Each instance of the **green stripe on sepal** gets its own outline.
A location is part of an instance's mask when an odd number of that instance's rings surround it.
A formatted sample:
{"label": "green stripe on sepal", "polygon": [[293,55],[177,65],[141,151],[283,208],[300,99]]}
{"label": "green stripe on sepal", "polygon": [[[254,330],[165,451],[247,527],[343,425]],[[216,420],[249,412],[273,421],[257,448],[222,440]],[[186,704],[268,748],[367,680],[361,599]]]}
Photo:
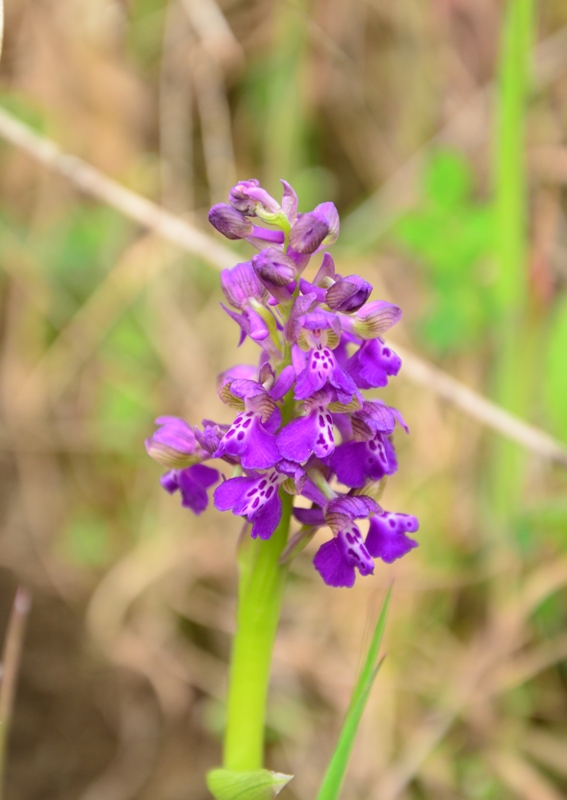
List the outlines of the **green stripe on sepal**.
{"label": "green stripe on sepal", "polygon": [[224,769],[216,769],[209,772],[207,776],[207,786],[216,800],[270,800],[278,795],[281,791],[291,780],[293,776],[276,773],[264,769],[248,772],[240,772]]}
{"label": "green stripe on sepal", "polygon": [[376,675],[382,663],[383,658],[376,662],[384,631],[391,592],[391,586],[386,595],[367,655],[352,695],[350,704],[336,748],[325,775],[318,795],[316,800],[338,800],[348,764],[349,758],[363,712]]}

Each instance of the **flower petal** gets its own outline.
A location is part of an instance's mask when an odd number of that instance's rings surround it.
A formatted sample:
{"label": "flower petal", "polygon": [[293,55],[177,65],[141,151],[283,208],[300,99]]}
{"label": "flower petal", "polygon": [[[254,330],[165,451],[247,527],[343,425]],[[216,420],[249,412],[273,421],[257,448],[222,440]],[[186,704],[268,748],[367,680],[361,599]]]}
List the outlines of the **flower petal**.
{"label": "flower petal", "polygon": [[345,560],[344,556],[335,539],[332,539],[321,546],[314,557],[313,564],[327,585],[334,587],[353,587],[355,580],[355,568]]}
{"label": "flower petal", "polygon": [[387,563],[391,563],[405,555],[412,549],[418,546],[417,542],[406,535],[406,532],[414,532],[418,530],[419,523],[416,517],[404,514],[387,512],[371,517],[370,525],[365,544],[368,551],[374,558],[380,558]]}

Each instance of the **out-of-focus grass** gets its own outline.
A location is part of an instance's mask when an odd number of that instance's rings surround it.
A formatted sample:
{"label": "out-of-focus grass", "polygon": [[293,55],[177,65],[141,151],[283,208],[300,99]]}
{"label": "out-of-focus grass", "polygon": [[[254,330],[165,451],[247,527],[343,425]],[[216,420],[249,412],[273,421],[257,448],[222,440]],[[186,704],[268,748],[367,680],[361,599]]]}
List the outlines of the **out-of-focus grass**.
{"label": "out-of-focus grass", "polygon": [[[204,772],[219,761],[226,669],[234,621],[236,519],[211,510],[197,520],[159,489],[159,469],[145,455],[142,443],[158,413],[229,419],[215,392],[215,375],[235,361],[237,333],[219,308],[218,275],[48,175],[12,148],[0,142],[1,474],[3,608],[8,608],[15,575],[34,587],[34,601],[9,754],[8,797],[94,800],[205,798]],[[194,2],[62,0],[8,7],[0,103],[132,188],[199,222],[226,182],[234,159],[238,177],[261,176],[275,193],[279,176],[297,182],[303,209],[333,198],[346,222],[357,205],[383,191],[409,209],[383,237],[373,236],[383,220],[365,215],[363,231],[336,248],[341,274],[359,272],[376,285],[376,295],[402,304],[405,322],[395,336],[479,390],[490,392],[503,331],[495,298],[494,221],[490,173],[494,120],[484,105],[447,142],[430,141],[467,100],[494,78],[502,23],[500,3],[383,2],[271,3],[261,0],[201,3],[213,9],[212,27],[198,28]],[[401,408],[413,431],[409,439],[398,435],[400,471],[387,488],[385,507],[415,512],[421,519],[420,549],[347,592],[324,588],[310,564],[318,539],[294,562],[276,654],[269,728],[271,766],[297,776],[286,791],[290,798],[312,798],[320,784],[385,587],[395,577],[384,663],[353,754],[344,795],[350,798],[555,798],[567,792],[567,769],[559,754],[567,743],[565,607],[567,510],[565,473],[527,454],[506,527],[490,522],[488,499],[501,490],[491,466],[494,440],[474,423],[403,380],[403,373],[383,395]],[[537,328],[533,375],[526,375],[527,417],[567,441],[565,212],[564,175],[542,176],[529,172],[529,246],[527,255],[525,324]],[[529,99],[526,150],[546,144],[563,154],[567,61],[552,82]],[[555,0],[539,16],[538,41],[567,25],[565,5]],[[423,157],[421,177],[407,186],[407,164],[419,147]],[[498,540],[506,540],[505,559],[488,557]],[[236,356],[244,363],[257,357],[249,342]],[[234,39],[217,21],[222,12]]]}

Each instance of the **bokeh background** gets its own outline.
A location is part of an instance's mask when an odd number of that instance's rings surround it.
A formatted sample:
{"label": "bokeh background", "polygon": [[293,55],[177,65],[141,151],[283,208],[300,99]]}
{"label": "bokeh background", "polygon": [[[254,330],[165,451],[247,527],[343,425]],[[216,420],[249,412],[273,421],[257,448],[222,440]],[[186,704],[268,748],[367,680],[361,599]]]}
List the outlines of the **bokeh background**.
{"label": "bokeh background", "polygon": [[[121,183],[206,231],[209,204],[223,200],[235,178],[258,177],[274,195],[283,176],[296,187],[303,212],[330,198],[342,214],[342,235],[333,252],[341,274],[360,273],[376,286],[375,296],[401,304],[405,317],[390,339],[567,442],[567,5],[561,0],[538,2],[527,118],[528,251],[511,276],[513,300],[504,309],[498,298],[497,221],[494,210],[498,70],[505,4],[489,0],[8,0],[0,82],[0,107]],[[216,373],[257,356],[248,342],[236,356],[237,331],[220,309],[219,269],[141,227],[0,140],[0,634],[5,629],[15,589],[22,582],[33,592],[6,765],[6,800],[205,800],[204,771],[219,764],[226,676],[235,606],[237,519],[211,509],[198,520],[159,488],[159,471],[142,446],[159,414],[229,419],[216,394]],[[388,485],[383,505],[420,516],[419,549],[347,591],[325,588],[310,563],[319,539],[294,561],[275,656],[269,720],[269,766],[297,776],[284,793],[289,800],[312,800],[335,742],[360,660],[387,587],[395,579],[386,640],[387,655],[363,721],[343,795],[351,800],[513,800],[555,800],[567,796],[567,471],[538,452],[513,445],[437,395],[435,383],[420,387],[402,372],[382,396],[403,410],[412,434],[396,433],[401,469]],[[235,246],[235,262],[253,251]]]}

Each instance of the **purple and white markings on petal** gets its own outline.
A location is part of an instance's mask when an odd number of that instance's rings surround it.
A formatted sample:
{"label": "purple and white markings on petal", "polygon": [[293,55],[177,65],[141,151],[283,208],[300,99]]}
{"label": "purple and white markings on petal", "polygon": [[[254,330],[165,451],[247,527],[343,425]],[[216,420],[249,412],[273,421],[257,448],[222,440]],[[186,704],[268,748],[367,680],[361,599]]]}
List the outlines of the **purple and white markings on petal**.
{"label": "purple and white markings on petal", "polygon": [[277,446],[283,458],[303,463],[313,454],[322,459],[330,455],[334,449],[333,421],[330,412],[323,406],[315,406],[307,415],[293,420],[281,430],[277,438]]}
{"label": "purple and white markings on petal", "polygon": [[231,510],[236,516],[245,516],[252,525],[251,537],[256,538],[269,539],[276,528],[281,517],[282,507],[278,489],[280,484],[284,481],[286,476],[279,473],[274,469],[258,477],[238,477],[229,479],[216,488],[214,495],[214,503],[216,508],[221,511]]}
{"label": "purple and white markings on petal", "polygon": [[374,563],[363,541],[359,528],[352,522],[348,522],[337,534],[333,539],[325,543],[320,547],[313,560],[314,565],[326,584],[333,587],[353,587],[356,578],[355,568],[363,576],[372,574],[374,570]]}
{"label": "purple and white markings on petal", "polygon": [[296,384],[295,395],[296,399],[306,399],[316,392],[328,387],[336,389],[337,402],[348,404],[359,393],[353,380],[338,364],[331,349],[327,346],[320,345],[310,351],[306,367],[298,376]]}
{"label": "purple and white markings on petal", "polygon": [[239,459],[244,469],[266,469],[275,465],[280,458],[280,453],[276,444],[276,435],[262,423],[260,416],[252,411],[247,411],[239,414],[223,437],[216,452],[215,457],[231,456]]}
{"label": "purple and white markings on petal", "polygon": [[415,516],[390,512],[384,512],[371,518],[370,525],[365,544],[368,551],[374,558],[380,558],[387,563],[391,563],[405,555],[414,548],[418,546],[417,542],[406,535],[408,532],[413,533],[419,529],[419,522]]}
{"label": "purple and white markings on petal", "polygon": [[361,533],[357,525],[353,521],[341,529],[337,535],[337,541],[345,560],[352,566],[357,568],[361,575],[367,575],[373,573],[374,569],[374,562],[364,543]]}
{"label": "purple and white markings on petal", "polygon": [[382,387],[387,385],[389,376],[396,376],[401,368],[401,358],[380,339],[366,340],[354,355],[347,362],[346,369],[360,389],[366,389]]}
{"label": "purple and white markings on petal", "polygon": [[346,442],[338,446],[332,456],[330,463],[340,482],[352,488],[359,488],[365,485],[367,480],[376,481],[387,475],[393,474],[397,469],[397,461],[394,448],[390,441],[379,432],[374,438],[363,442],[352,441]]}

